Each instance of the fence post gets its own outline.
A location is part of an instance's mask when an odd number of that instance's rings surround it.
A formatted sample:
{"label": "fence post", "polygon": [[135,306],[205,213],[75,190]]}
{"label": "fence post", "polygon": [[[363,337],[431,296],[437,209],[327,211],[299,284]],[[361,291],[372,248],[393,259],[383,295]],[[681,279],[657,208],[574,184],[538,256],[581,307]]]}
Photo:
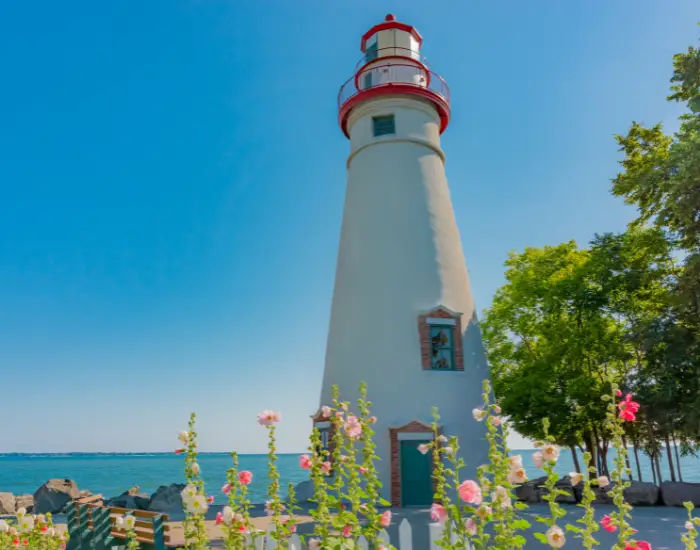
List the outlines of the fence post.
{"label": "fence post", "polygon": [[274,528],[274,526],[272,523],[268,525],[265,536],[265,550],[275,550],[277,547],[277,542],[271,534]]}
{"label": "fence post", "polygon": [[153,529],[154,550],[165,550],[164,529],[163,515],[158,515],[152,518]]}
{"label": "fence post", "polygon": [[444,524],[440,523],[429,523],[430,550],[441,550],[437,543],[442,536],[444,529]]}
{"label": "fence post", "polygon": [[95,550],[106,550],[108,547],[108,540],[110,536],[110,522],[109,509],[105,507],[94,507],[92,511],[93,523],[93,544]]}
{"label": "fence post", "polygon": [[400,522],[398,530],[399,542],[399,546],[400,550],[412,550],[412,528],[406,517]]}

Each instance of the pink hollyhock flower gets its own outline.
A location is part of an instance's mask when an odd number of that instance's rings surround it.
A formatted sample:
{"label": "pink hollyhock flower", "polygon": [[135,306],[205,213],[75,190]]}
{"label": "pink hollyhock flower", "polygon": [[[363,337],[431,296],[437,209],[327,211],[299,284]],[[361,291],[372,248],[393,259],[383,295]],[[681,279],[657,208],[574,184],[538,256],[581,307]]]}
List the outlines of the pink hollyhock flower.
{"label": "pink hollyhock flower", "polygon": [[638,411],[640,406],[639,403],[632,400],[632,394],[628,393],[624,399],[618,403],[619,413],[619,417],[625,421],[636,421],[636,414]]}
{"label": "pink hollyhock flower", "polygon": [[223,516],[222,512],[218,512],[216,515],[215,524],[218,525],[222,523],[223,523]]}
{"label": "pink hollyhock flower", "polygon": [[615,395],[619,397],[622,396],[622,391],[618,389],[615,391]]}
{"label": "pink hollyhock flower", "polygon": [[603,488],[609,485],[610,483],[609,478],[606,476],[598,476],[596,480],[599,487]]}
{"label": "pink hollyhock flower", "polygon": [[470,517],[465,520],[465,527],[471,536],[476,535],[477,531],[477,525],[473,518]]}
{"label": "pink hollyhock flower", "polygon": [[474,480],[467,480],[458,486],[458,492],[461,499],[466,502],[478,506],[482,503],[482,498],[481,487]]}
{"label": "pink hollyhock flower", "polygon": [[421,454],[425,455],[430,449],[429,445],[424,443],[418,445],[417,449]]}
{"label": "pink hollyhock flower", "polygon": [[365,475],[369,472],[368,468],[364,467],[365,466],[360,466],[358,469],[361,474]]}
{"label": "pink hollyhock flower", "polygon": [[178,455],[186,452],[186,449],[182,448],[178,449],[175,449],[174,453]]}
{"label": "pink hollyhock flower", "polygon": [[349,415],[345,423],[344,428],[348,436],[352,439],[359,439],[362,433],[362,426],[359,421],[358,418],[353,415]]}
{"label": "pink hollyhock flower", "polygon": [[225,494],[229,494],[232,488],[231,484],[229,483],[227,483],[223,485],[221,489],[221,492]]}
{"label": "pink hollyhock flower", "polygon": [[241,534],[245,534],[247,530],[245,525],[243,524],[239,524],[241,525],[238,525],[237,529]]}
{"label": "pink hollyhock flower", "polygon": [[376,416],[372,416],[369,418],[369,422],[373,424],[376,423],[377,419],[377,417]]}
{"label": "pink hollyhock flower", "polygon": [[537,468],[541,468],[544,464],[544,458],[542,452],[538,451],[532,455],[533,461],[534,463]]}
{"label": "pink hollyhock flower", "polygon": [[652,550],[651,546],[648,542],[644,541],[627,541],[626,543],[625,550]]}
{"label": "pink hollyhock flower", "polygon": [[602,528],[610,532],[615,532],[617,528],[613,523],[613,522],[612,518],[608,515],[604,515],[600,523],[601,523]]}
{"label": "pink hollyhock flower", "polygon": [[490,418],[489,416],[489,421],[492,425],[497,426],[499,426],[502,422],[502,420],[500,416],[491,416]]}
{"label": "pink hollyhock flower", "polygon": [[299,457],[299,464],[301,468],[307,470],[311,468],[312,464],[311,459],[309,455],[304,454]]}
{"label": "pink hollyhock flower", "polygon": [[207,502],[210,504],[212,504],[214,501],[214,497],[212,496],[210,496],[207,498]]}
{"label": "pink hollyhock flower", "polygon": [[326,405],[321,406],[321,413],[323,417],[324,418],[328,418],[331,416],[332,412],[332,408]]}
{"label": "pink hollyhock flower", "polygon": [[345,525],[342,530],[342,535],[347,538],[348,537],[350,537],[352,533],[352,527],[349,525]]}
{"label": "pink hollyhock flower", "polygon": [[244,470],[239,472],[238,476],[239,480],[242,485],[248,485],[252,482],[253,475],[250,471]]}
{"label": "pink hollyhock flower", "polygon": [[443,523],[447,520],[447,512],[442,505],[437,503],[432,503],[430,514],[432,522]]}
{"label": "pink hollyhock flower", "polygon": [[281,421],[281,413],[266,409],[257,414],[257,420],[260,425],[268,426],[277,423]]}
{"label": "pink hollyhock flower", "polygon": [[391,523],[392,514],[390,510],[387,510],[380,515],[379,522],[382,527],[388,527]]}
{"label": "pink hollyhock flower", "polygon": [[308,540],[308,546],[309,550],[318,550],[320,547],[320,540],[316,538],[315,538]]}
{"label": "pink hollyhock flower", "polygon": [[329,475],[331,472],[331,465],[330,461],[325,461],[321,464],[321,468],[322,472],[326,475]]}

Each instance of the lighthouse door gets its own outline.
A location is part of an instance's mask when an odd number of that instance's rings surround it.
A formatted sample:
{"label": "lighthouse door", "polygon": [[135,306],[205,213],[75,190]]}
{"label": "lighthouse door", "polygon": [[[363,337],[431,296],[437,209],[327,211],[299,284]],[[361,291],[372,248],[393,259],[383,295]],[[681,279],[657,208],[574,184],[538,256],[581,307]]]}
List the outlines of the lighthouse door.
{"label": "lighthouse door", "polygon": [[420,443],[429,443],[429,441],[411,440],[403,440],[400,447],[401,491],[401,506],[429,505],[432,501],[431,465],[432,453],[423,454],[417,450]]}

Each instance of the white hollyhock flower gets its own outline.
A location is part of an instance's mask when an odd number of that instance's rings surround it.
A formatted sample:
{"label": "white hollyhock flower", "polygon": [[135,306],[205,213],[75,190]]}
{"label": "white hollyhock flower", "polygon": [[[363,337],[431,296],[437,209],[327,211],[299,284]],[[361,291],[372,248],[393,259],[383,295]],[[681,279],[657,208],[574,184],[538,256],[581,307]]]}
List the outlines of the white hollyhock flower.
{"label": "white hollyhock flower", "polygon": [[448,443],[448,439],[445,435],[441,435],[439,436],[438,437],[438,441],[442,443]]}
{"label": "white hollyhock flower", "polygon": [[193,475],[198,475],[202,472],[201,471],[199,464],[196,462],[194,462],[191,467],[191,468]]}
{"label": "white hollyhock flower", "polygon": [[190,501],[186,503],[186,508],[189,513],[194,514],[205,514],[208,509],[208,504],[205,497],[202,495],[197,495],[190,500]]}
{"label": "white hollyhock flower", "polygon": [[9,530],[9,525],[7,521],[0,519],[0,532],[8,532]]}
{"label": "white hollyhock flower", "polygon": [[544,464],[544,460],[542,452],[538,451],[532,455],[532,458],[534,463],[537,468],[541,468]]}
{"label": "white hollyhock flower", "polygon": [[498,485],[492,493],[491,498],[492,502],[502,508],[509,508],[512,506],[512,502],[507,490],[505,487]]}
{"label": "white hollyhock flower", "polygon": [[583,474],[578,472],[571,472],[570,471],[569,476],[573,487],[579,484],[583,479]]}
{"label": "white hollyhock flower", "polygon": [[597,482],[598,486],[602,488],[608,486],[610,483],[609,478],[606,476],[600,476],[597,478]]}
{"label": "white hollyhock flower", "polygon": [[527,475],[523,467],[515,467],[509,472],[508,479],[509,483],[523,483],[527,481]]}
{"label": "white hollyhock flower", "polygon": [[186,431],[182,431],[178,434],[178,438],[183,444],[187,444],[189,439],[189,433]]}
{"label": "white hollyhock flower", "polygon": [[133,515],[128,515],[124,517],[124,525],[126,529],[130,530],[134,528],[136,519]]}
{"label": "white hollyhock flower", "polygon": [[229,506],[225,506],[222,511],[222,518],[224,523],[229,524],[231,523],[234,517],[234,513],[231,507]]}
{"label": "white hollyhock flower", "polygon": [[188,502],[198,495],[198,491],[197,487],[193,484],[188,484],[181,492],[181,496],[184,504]]}
{"label": "white hollyhock flower", "polygon": [[26,508],[24,507],[20,507],[16,512],[15,514],[17,518],[21,518],[22,516],[26,515]]}
{"label": "white hollyhock flower", "polygon": [[522,467],[522,455],[513,455],[508,458],[509,462],[509,464],[511,468]]}
{"label": "white hollyhock flower", "polygon": [[21,518],[18,518],[17,527],[20,532],[27,532],[32,530],[34,526],[34,516],[24,514]]}
{"label": "white hollyhock flower", "polygon": [[550,546],[554,548],[560,548],[565,545],[566,539],[564,533],[557,525],[554,525],[547,530],[546,535],[547,540]]}
{"label": "white hollyhock flower", "polygon": [[429,445],[424,443],[418,445],[417,449],[421,454],[426,455],[429,450]]}
{"label": "white hollyhock flower", "polygon": [[55,529],[52,527],[50,527],[43,533],[47,536],[51,536],[50,537],[55,535]]}
{"label": "white hollyhock flower", "polygon": [[550,443],[545,443],[542,447],[541,451],[544,460],[548,462],[557,462],[560,452],[559,448],[557,445]]}
{"label": "white hollyhock flower", "polygon": [[471,411],[473,416],[476,421],[481,421],[486,417],[487,413],[486,411],[480,408],[475,408]]}
{"label": "white hollyhock flower", "polygon": [[124,517],[122,516],[117,516],[115,521],[115,525],[117,528],[118,529],[124,529]]}

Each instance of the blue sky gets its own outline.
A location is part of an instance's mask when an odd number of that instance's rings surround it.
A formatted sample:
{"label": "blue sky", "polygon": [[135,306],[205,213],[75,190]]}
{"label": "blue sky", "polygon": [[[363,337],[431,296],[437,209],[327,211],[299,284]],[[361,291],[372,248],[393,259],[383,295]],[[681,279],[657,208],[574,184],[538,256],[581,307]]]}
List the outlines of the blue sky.
{"label": "blue sky", "polygon": [[3,418],[0,451],[169,450],[192,409],[199,413],[202,449],[260,451],[264,433],[254,422],[255,413],[264,406],[283,410],[280,449],[299,451],[319,393],[344,192],[347,142],[336,125],[336,93],[359,59],[359,37],[389,11],[418,28],[424,37],[423,53],[451,86],[453,117],[443,139],[452,196],[479,310],[487,306],[502,280],[507,251],[575,239],[583,245],[597,232],[622,230],[634,211],[608,193],[620,157],[612,134],[625,132],[632,120],[674,128],[679,108],[665,101],[673,54],[697,43],[700,12],[695,1],[378,2],[123,1],[119,2],[4,2],[0,8],[0,48],[4,78],[0,94],[0,368]]}

